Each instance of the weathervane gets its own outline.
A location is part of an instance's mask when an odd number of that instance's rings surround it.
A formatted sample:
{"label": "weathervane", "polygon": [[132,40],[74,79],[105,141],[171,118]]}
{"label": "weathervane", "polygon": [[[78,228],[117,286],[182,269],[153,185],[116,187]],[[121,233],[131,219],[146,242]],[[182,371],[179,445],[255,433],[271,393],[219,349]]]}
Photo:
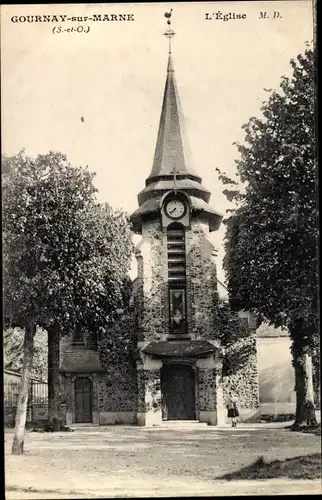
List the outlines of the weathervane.
{"label": "weathervane", "polygon": [[171,28],[171,18],[173,9],[171,8],[169,12],[167,12],[164,14],[165,18],[167,18],[168,29],[164,32],[164,36],[165,36],[168,38],[169,42],[169,54],[171,54],[171,40],[174,36],[176,34]]}

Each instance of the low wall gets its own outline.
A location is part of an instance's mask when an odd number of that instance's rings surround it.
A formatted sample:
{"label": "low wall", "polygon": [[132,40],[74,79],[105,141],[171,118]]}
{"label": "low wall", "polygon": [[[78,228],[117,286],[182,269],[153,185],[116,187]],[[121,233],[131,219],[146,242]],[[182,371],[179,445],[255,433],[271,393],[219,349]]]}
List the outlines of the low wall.
{"label": "low wall", "polygon": [[137,421],[136,414],[135,412],[105,412],[101,411],[100,413],[99,411],[99,424],[102,425],[110,425],[123,424],[136,425]]}
{"label": "low wall", "polygon": [[[31,407],[28,407],[27,413],[27,417],[26,421],[29,423],[37,423],[47,421],[48,417],[48,409],[47,404],[35,404]],[[4,426],[14,426],[15,422],[16,410],[16,406],[4,406]]]}
{"label": "low wall", "polygon": [[16,408],[17,407],[12,406],[8,406],[4,408],[4,425],[7,426],[13,426],[15,422]]}
{"label": "low wall", "polygon": [[47,421],[48,417],[48,408],[47,404],[37,404],[32,406],[32,422],[36,423],[44,421]]}
{"label": "low wall", "polygon": [[[5,406],[4,409],[4,425],[7,426],[14,426],[15,422],[16,410],[16,406]],[[26,422],[30,423],[32,420],[32,414],[31,407],[28,407],[27,411],[27,415]]]}

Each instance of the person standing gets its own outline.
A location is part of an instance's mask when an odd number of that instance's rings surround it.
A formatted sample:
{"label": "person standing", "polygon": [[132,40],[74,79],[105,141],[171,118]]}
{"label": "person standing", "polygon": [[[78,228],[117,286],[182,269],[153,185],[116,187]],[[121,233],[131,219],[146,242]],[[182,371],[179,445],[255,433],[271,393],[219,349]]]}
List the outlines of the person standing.
{"label": "person standing", "polygon": [[227,407],[228,413],[228,418],[231,418],[232,426],[232,427],[236,427],[237,425],[237,419],[239,415],[239,413],[236,400],[232,395],[229,395],[229,396],[226,407]]}

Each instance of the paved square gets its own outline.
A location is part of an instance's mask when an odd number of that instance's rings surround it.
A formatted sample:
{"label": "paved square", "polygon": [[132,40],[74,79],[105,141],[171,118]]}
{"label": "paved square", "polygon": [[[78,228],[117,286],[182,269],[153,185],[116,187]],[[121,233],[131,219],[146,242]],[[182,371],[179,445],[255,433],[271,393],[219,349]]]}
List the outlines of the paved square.
{"label": "paved square", "polygon": [[269,425],[255,426],[245,424],[235,429],[228,428],[202,427],[197,429],[177,428],[147,428],[115,426],[111,427],[82,428],[70,433],[26,433],[24,456],[11,456],[10,449],[13,437],[13,431],[6,432],[6,478],[7,498],[62,498],[134,496],[167,496],[255,494],[321,493],[320,480],[300,481],[279,479],[266,481],[221,481],[221,476],[227,473],[237,471],[251,464],[261,455],[267,461],[282,460],[320,452],[320,437],[309,434],[295,433],[273,424]]}

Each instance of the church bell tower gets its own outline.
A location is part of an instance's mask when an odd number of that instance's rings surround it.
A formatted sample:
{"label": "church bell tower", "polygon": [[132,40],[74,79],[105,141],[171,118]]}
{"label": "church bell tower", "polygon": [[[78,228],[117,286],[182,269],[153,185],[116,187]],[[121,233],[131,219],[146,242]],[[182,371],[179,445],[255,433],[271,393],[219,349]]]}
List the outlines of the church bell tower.
{"label": "church bell tower", "polygon": [[138,400],[137,419],[138,425],[159,425],[165,420],[195,420],[213,425],[221,423],[224,412],[221,394],[221,351],[215,325],[214,314],[218,301],[216,267],[216,251],[208,235],[219,228],[223,216],[209,205],[210,193],[203,185],[200,177],[194,167],[188,142],[171,53],[171,42],[175,34],[171,27],[171,12],[167,16],[168,28],[164,34],[168,38],[169,46],[166,80],[155,152],[151,171],[145,182],[145,187],[138,195],[138,209],[130,216],[134,231],[143,237],[136,248],[138,274],[135,284],[139,359],[137,363]]}

